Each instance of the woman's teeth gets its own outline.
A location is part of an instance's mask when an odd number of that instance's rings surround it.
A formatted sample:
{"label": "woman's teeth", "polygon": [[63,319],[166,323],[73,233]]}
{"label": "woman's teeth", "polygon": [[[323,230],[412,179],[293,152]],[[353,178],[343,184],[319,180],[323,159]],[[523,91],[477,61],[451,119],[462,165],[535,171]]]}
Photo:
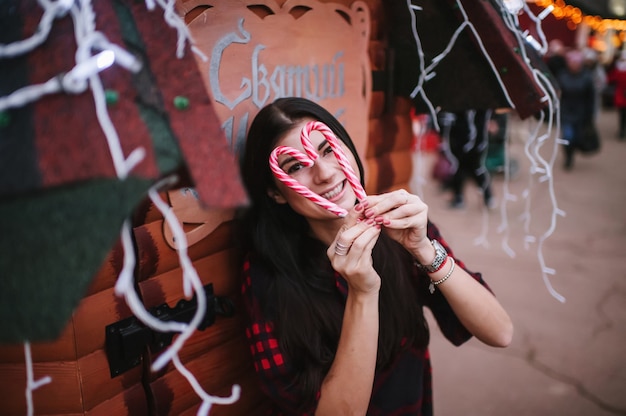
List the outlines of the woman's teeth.
{"label": "woman's teeth", "polygon": [[331,199],[337,195],[343,190],[344,184],[343,182],[336,187],[332,190],[322,195],[320,195],[326,199]]}

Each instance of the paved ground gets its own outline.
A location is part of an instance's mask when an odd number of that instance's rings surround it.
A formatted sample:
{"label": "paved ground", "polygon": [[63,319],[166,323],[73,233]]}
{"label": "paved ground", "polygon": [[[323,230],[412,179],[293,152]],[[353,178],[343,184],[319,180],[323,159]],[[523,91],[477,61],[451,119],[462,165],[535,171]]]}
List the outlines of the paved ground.
{"label": "paved ground", "polygon": [[[515,322],[515,336],[511,346],[505,349],[492,349],[473,340],[458,349],[448,343],[433,323],[431,348],[434,370],[435,413],[439,416],[513,416],[538,415],[599,416],[626,415],[626,271],[623,265],[626,246],[626,144],[615,138],[616,114],[611,110],[603,110],[599,117],[599,127],[602,137],[602,152],[591,157],[577,156],[573,170],[567,172],[562,169],[562,155],[551,137],[541,147],[540,154],[547,159],[555,157],[551,180],[540,181],[542,174],[530,175],[530,159],[525,153],[525,143],[537,125],[534,120],[512,120],[510,134],[511,154],[520,163],[520,172],[508,181],[503,175],[495,176],[494,191],[500,205],[494,210],[484,211],[474,184],[466,185],[466,207],[462,210],[447,209],[449,195],[441,193],[428,177],[433,155],[414,156],[420,165],[414,180],[414,191],[422,194],[430,207],[431,218],[437,223],[457,254],[471,268],[481,271]],[[420,189],[420,175],[429,179]],[[555,215],[554,205],[566,215]],[[555,293],[551,293],[544,278],[548,279]],[[541,272],[554,269],[554,276]]]}

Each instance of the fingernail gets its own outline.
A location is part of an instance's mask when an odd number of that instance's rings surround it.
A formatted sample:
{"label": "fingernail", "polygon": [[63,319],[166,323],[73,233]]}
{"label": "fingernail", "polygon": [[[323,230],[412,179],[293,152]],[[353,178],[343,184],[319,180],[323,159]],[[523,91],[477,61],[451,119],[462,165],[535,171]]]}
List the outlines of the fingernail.
{"label": "fingernail", "polygon": [[371,217],[375,215],[374,211],[370,209],[368,210],[366,210],[364,214],[365,214],[366,217]]}
{"label": "fingernail", "polygon": [[364,208],[361,203],[360,203],[355,206],[355,210],[358,212],[362,211]]}

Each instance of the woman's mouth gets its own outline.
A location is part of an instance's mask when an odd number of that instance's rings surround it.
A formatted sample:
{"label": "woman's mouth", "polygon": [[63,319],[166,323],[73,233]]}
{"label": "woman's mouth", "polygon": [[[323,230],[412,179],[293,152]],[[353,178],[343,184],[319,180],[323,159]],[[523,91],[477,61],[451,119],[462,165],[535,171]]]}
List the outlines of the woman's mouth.
{"label": "woman's mouth", "polygon": [[342,196],[344,189],[346,180],[344,180],[331,190],[330,191],[320,195],[321,196],[329,201],[334,202],[332,201],[338,199]]}

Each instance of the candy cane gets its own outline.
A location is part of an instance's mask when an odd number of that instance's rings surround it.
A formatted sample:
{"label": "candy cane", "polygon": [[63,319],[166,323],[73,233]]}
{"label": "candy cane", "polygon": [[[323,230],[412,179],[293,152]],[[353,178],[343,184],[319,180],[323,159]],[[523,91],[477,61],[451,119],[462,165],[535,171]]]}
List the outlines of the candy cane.
{"label": "candy cane", "polygon": [[306,124],[302,130],[300,139],[307,155],[293,148],[284,146],[280,146],[273,150],[269,158],[270,167],[275,177],[287,186],[306,198],[340,217],[347,216],[347,211],[344,209],[313,192],[283,171],[278,164],[278,155],[287,154],[293,157],[307,167],[312,167],[318,157],[317,151],[309,139],[310,132],[316,130],[322,133],[333,150],[335,156],[350,185],[354,191],[357,199],[361,200],[365,198],[366,194],[358,178],[343,151],[336,137],[330,129],[324,124],[318,121],[314,121]]}
{"label": "candy cane", "polygon": [[353,189],[358,200],[362,200],[366,198],[366,194],[360,182],[344,152],[338,140],[330,128],[323,123],[318,121],[313,121],[306,124],[301,133],[301,141],[305,150],[311,159],[315,161],[318,156],[309,138],[310,132],[314,130],[318,131],[322,133],[333,150],[336,158],[340,165],[348,181]]}

